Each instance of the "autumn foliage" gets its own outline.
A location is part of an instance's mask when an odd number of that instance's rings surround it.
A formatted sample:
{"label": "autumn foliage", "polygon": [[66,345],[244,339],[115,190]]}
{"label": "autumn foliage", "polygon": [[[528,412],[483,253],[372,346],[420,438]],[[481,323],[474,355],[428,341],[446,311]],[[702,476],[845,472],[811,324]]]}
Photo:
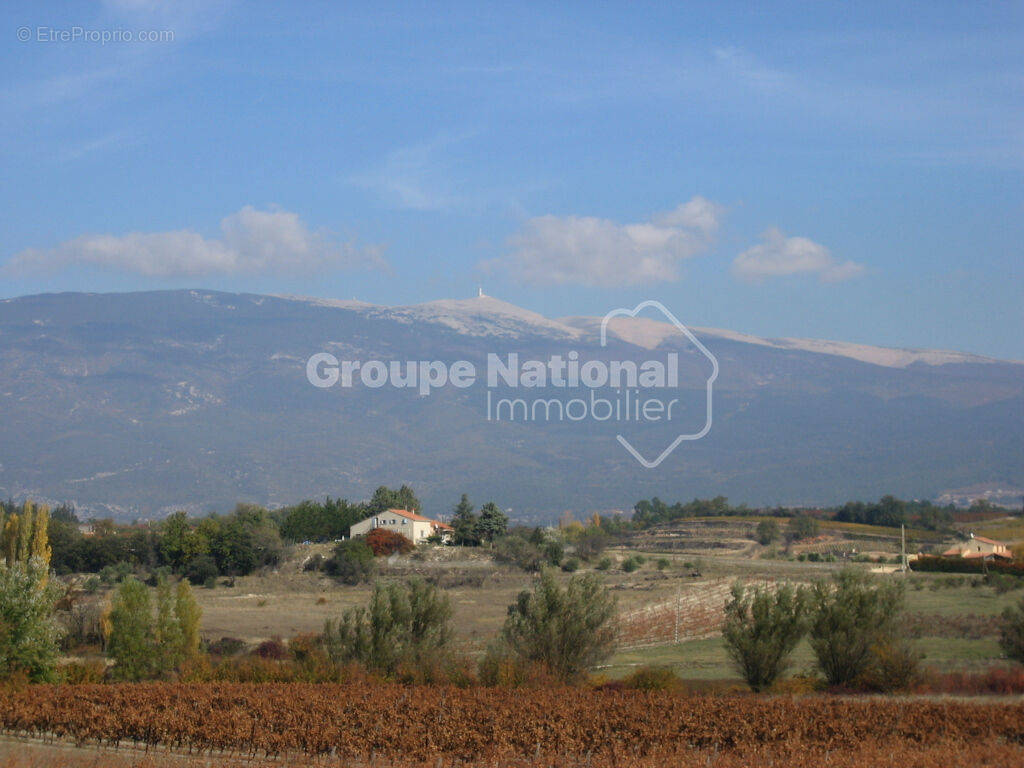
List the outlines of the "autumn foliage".
{"label": "autumn foliage", "polygon": [[[358,681],[344,684],[208,684],[152,683],[101,685],[31,686],[6,690],[0,698],[0,729],[25,735],[65,737],[80,743],[130,744],[139,742],[236,756],[331,755],[341,758],[416,761],[512,761],[546,755],[559,757],[558,764],[632,764],[639,758],[649,758],[652,764],[689,765],[695,750],[726,755],[784,753],[835,754],[870,749],[891,757],[901,749],[943,745],[944,750],[961,753],[969,746],[983,745],[1001,753],[1002,765],[1020,764],[1024,739],[1024,703],[822,697],[686,696],[660,690],[632,691],[558,687],[535,689],[401,685]],[[914,765],[942,765],[924,760]],[[807,765],[794,759],[785,765]]]}
{"label": "autumn foliage", "polygon": [[366,535],[366,542],[376,556],[387,556],[395,553],[406,554],[414,548],[413,542],[402,534],[383,528],[376,528]]}

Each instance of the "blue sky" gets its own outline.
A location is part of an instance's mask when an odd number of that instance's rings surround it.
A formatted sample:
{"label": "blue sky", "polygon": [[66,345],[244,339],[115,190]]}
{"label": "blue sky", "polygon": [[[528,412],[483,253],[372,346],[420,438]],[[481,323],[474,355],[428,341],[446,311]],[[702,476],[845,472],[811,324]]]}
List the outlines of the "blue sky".
{"label": "blue sky", "polygon": [[[898,346],[951,348],[1024,360],[1024,3],[691,4],[398,4],[125,2],[7,5],[0,47],[0,294],[192,287],[341,297],[394,304],[473,295],[480,282],[488,293],[552,316],[590,314],[655,297],[687,323],[771,335],[822,337]],[[169,30],[174,40],[59,40],[79,27],[79,37]]]}

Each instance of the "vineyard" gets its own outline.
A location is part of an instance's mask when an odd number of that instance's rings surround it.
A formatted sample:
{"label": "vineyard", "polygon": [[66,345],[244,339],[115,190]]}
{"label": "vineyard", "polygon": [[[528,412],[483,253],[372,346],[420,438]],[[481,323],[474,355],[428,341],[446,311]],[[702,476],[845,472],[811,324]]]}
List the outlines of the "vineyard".
{"label": "vineyard", "polygon": [[731,581],[720,580],[689,585],[681,587],[676,597],[622,615],[619,620],[618,645],[619,649],[631,649],[708,638],[720,633],[724,615],[724,607],[730,596]]}
{"label": "vineyard", "polygon": [[[0,726],[8,736],[135,750],[150,745],[215,757],[220,761],[304,757],[383,764],[442,764],[446,761],[471,760],[508,765],[532,765],[556,755],[558,765],[611,764],[691,765],[698,754],[708,759],[700,765],[742,765],[731,758],[746,755],[803,755],[780,764],[807,765],[814,754],[821,765],[892,765],[896,754],[927,755],[913,765],[944,765],[937,757],[982,747],[998,762],[982,763],[975,753],[973,765],[1024,765],[1024,703],[972,703],[964,701],[912,699],[857,699],[829,697],[684,696],[670,693],[570,688],[515,689],[412,686],[358,682],[346,684],[148,684],[36,686],[7,691],[0,701]],[[866,750],[878,758],[877,762],[821,762],[822,755],[864,755]]]}

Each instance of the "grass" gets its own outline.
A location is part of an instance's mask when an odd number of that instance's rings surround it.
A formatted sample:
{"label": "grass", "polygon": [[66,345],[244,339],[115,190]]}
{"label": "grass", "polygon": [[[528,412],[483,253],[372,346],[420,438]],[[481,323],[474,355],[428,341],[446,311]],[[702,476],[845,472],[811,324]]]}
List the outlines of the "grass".
{"label": "grass", "polygon": [[964,526],[976,534],[1011,544],[1018,543],[1024,541],[1024,518],[1008,518],[989,522],[989,521],[975,525]]}

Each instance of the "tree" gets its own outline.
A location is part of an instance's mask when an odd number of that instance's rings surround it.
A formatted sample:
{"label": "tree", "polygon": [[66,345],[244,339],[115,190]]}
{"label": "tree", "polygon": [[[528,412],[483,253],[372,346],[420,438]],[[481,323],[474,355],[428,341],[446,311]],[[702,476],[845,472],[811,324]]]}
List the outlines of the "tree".
{"label": "tree", "polygon": [[533,592],[523,591],[510,607],[502,632],[502,640],[510,651],[525,660],[544,664],[562,680],[575,679],[589,668],[609,657],[615,646],[615,631],[613,626],[615,600],[594,574],[573,575],[565,588],[559,586],[554,569],[544,569]]}
{"label": "tree", "polygon": [[[861,572],[847,569],[834,575],[832,581],[820,581],[812,587],[811,602],[810,642],[819,666],[829,684],[840,686],[860,684],[871,678],[877,687],[900,681],[882,679],[878,673],[887,671],[891,678],[898,670],[881,668],[901,659],[905,665],[914,666],[913,657],[905,646],[900,630],[900,620],[904,602],[903,585],[895,581],[878,581]],[[909,669],[899,673],[904,677],[915,670]]]}
{"label": "tree", "polygon": [[804,590],[784,585],[775,590],[768,588],[745,588],[737,582],[732,588],[732,599],[726,604],[723,637],[728,654],[753,691],[761,691],[771,686],[787,667],[789,657],[806,631],[806,615],[807,599]]}
{"label": "tree", "polygon": [[367,607],[357,606],[345,611],[338,622],[326,622],[324,630],[324,640],[329,654],[335,662],[358,662],[373,670],[389,676],[395,674],[401,663],[418,664],[429,662],[450,643],[452,635],[450,624],[452,612],[449,598],[434,586],[420,579],[412,579],[406,583],[377,584]]}
{"label": "tree", "polygon": [[488,502],[481,507],[476,527],[476,535],[479,540],[490,542],[497,538],[506,534],[509,520],[507,515],[493,502]]}
{"label": "tree", "polygon": [[421,504],[410,486],[403,484],[397,491],[384,486],[378,487],[366,508],[366,515],[370,516],[378,514],[389,509],[400,509],[408,511],[417,512],[421,509]]}
{"label": "tree", "polygon": [[778,524],[773,520],[763,520],[757,524],[755,535],[757,540],[761,545],[768,546],[775,542],[779,536],[779,531]]}
{"label": "tree", "polygon": [[787,528],[787,538],[792,541],[797,541],[813,537],[818,535],[819,527],[819,523],[817,519],[806,515],[798,515],[790,519]]}
{"label": "tree", "polygon": [[598,524],[587,527],[577,539],[575,546],[577,555],[586,560],[591,560],[601,555],[607,546],[608,536]]}
{"label": "tree", "polygon": [[54,680],[59,651],[60,628],[53,617],[55,606],[62,593],[61,589],[47,578],[47,568],[42,558],[37,556],[25,561],[8,562],[0,561],[0,680],[16,673],[25,673],[32,682],[48,682]]}
{"label": "tree", "polygon": [[1000,629],[1000,646],[1007,657],[1024,665],[1024,598],[1018,605],[1006,608],[1002,615],[1002,623]]}
{"label": "tree", "polygon": [[182,580],[174,589],[166,579],[161,578],[157,583],[155,616],[150,593],[146,586],[132,576],[123,581],[114,595],[107,619],[107,653],[114,661],[113,674],[122,680],[138,680],[160,677],[180,666],[182,662],[195,656],[199,650],[199,626],[201,611],[195,600],[187,580]]}
{"label": "tree", "polygon": [[451,523],[454,530],[453,539],[455,544],[465,546],[475,546],[479,544],[478,529],[478,519],[474,513],[474,509],[466,494],[462,494],[460,502],[454,508]]}
{"label": "tree", "polygon": [[114,661],[113,674],[121,680],[140,680],[153,676],[155,667],[154,646],[152,639],[152,604],[147,587],[132,576],[123,581],[113,597],[108,620],[109,633],[106,644],[106,652]]}
{"label": "tree", "polygon": [[49,565],[51,558],[51,550],[48,537],[49,517],[49,508],[45,505],[36,506],[32,501],[26,501],[19,512],[0,517],[0,551],[7,563],[26,562],[36,557],[43,563],[44,569]]}
{"label": "tree", "polygon": [[189,562],[199,556],[206,554],[209,550],[209,541],[198,533],[193,527],[184,511],[178,511],[167,517],[161,525],[160,534],[159,552],[162,562],[179,572]]}

